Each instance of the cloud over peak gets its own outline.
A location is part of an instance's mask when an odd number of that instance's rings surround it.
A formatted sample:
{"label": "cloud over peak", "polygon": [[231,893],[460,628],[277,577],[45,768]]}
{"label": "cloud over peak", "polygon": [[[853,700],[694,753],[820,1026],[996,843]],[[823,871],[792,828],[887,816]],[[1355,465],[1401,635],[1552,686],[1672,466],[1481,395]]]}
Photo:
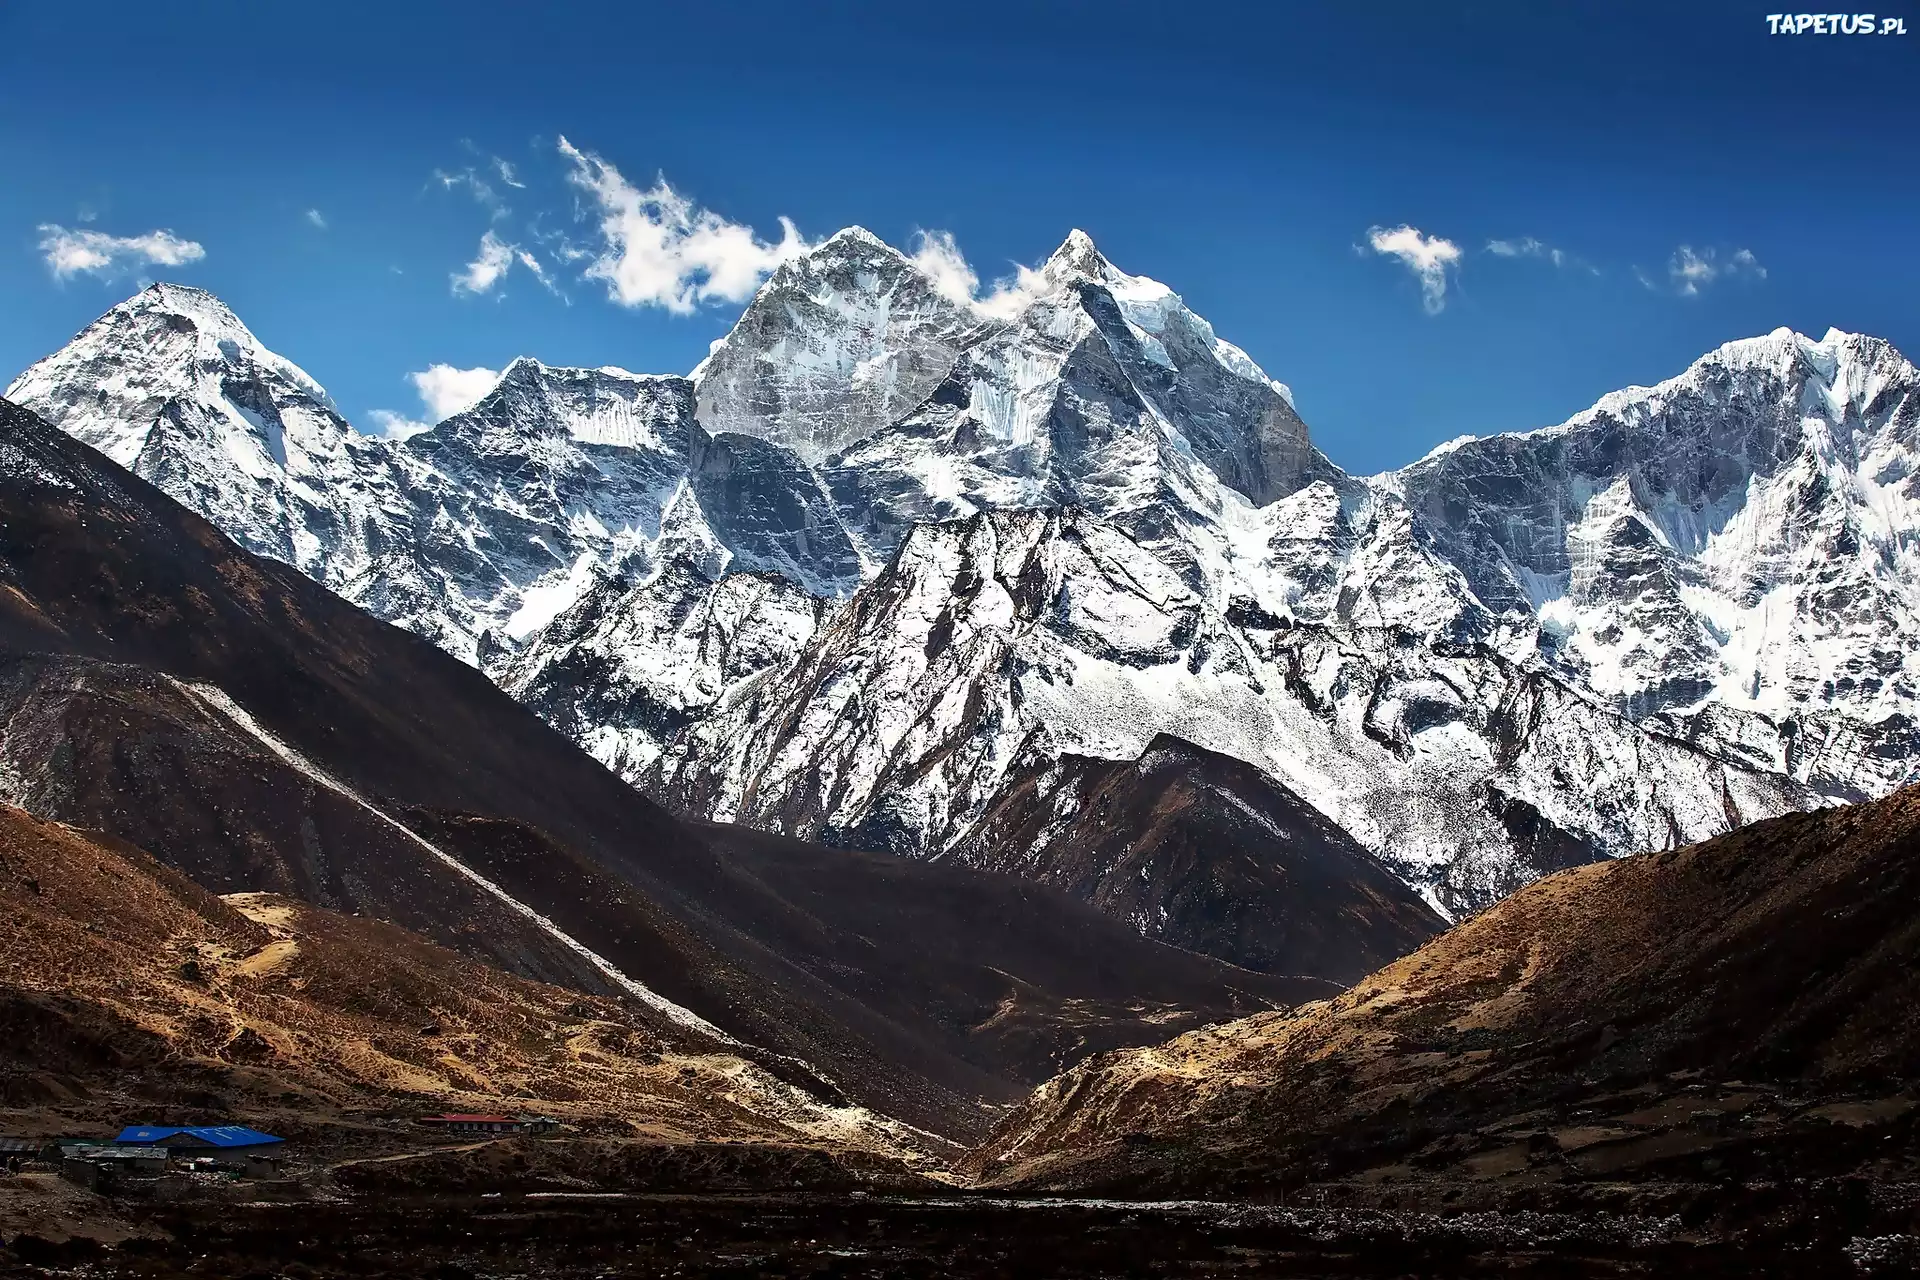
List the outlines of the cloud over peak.
{"label": "cloud over peak", "polygon": [[658,306],[678,314],[689,314],[704,302],[745,302],[771,270],[809,248],[790,219],[781,218],[782,237],[776,242],[764,241],[749,227],[702,208],[659,178],[651,189],[641,190],[626,180],[615,167],[593,153],[580,150],[561,137],[557,148],[573,164],[567,180],[593,201],[600,244],[586,253],[585,277],[605,281],[610,299],[626,307]]}
{"label": "cloud over peak", "polygon": [[955,303],[972,307],[984,315],[1007,320],[1017,313],[1032,299],[1038,283],[1038,273],[1024,266],[1016,266],[1014,276],[997,281],[985,296],[980,296],[980,279],[960,250],[952,233],[944,231],[921,231],[916,234],[913,261],[930,279],[937,293]]}
{"label": "cloud over peak", "polygon": [[500,371],[484,367],[462,369],[441,362],[407,375],[419,396],[426,414],[425,420],[411,418],[400,412],[376,408],[368,414],[373,434],[395,439],[403,439],[430,429],[439,422],[471,407],[487,395],[499,381]]}
{"label": "cloud over peak", "polygon": [[202,244],[175,236],[170,230],[155,230],[139,236],[121,237],[93,230],[70,230],[56,224],[42,224],[38,229],[42,236],[39,245],[43,258],[56,279],[66,279],[83,272],[110,279],[136,267],[149,265],[181,266],[206,257]]}
{"label": "cloud over peak", "polygon": [[437,362],[425,370],[408,374],[429,415],[437,422],[470,408],[490,392],[499,381],[500,371],[483,367],[463,369]]}

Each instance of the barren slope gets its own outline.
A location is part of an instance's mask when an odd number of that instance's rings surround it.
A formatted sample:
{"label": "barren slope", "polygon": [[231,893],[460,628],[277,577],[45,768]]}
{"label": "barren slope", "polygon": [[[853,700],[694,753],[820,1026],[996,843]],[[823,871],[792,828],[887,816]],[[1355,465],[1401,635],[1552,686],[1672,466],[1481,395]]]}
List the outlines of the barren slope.
{"label": "barren slope", "polygon": [[1250,764],[1162,733],[1136,760],[1102,760],[1070,755],[1018,770],[979,823],[949,856],[959,861],[1061,887],[1137,928],[1142,935],[1268,973],[1311,973],[1348,983],[1409,951],[1444,928],[1444,920],[1363,847],[1286,787]]}
{"label": "barren slope", "polygon": [[1467,1178],[1804,1177],[1864,1168],[1911,1178],[1920,1064],[1920,906],[1920,789],[1876,803],[1766,821],[1701,845],[1572,869],[1529,887],[1332,1000],[1187,1034],[1162,1045],[1093,1059],[1041,1088],[975,1157],[990,1179],[1032,1186],[1279,1189],[1325,1178],[1406,1179],[1443,1174]]}
{"label": "barren slope", "polygon": [[61,1129],[90,1114],[109,1127],[136,1113],[204,1123],[240,1115],[264,1127],[306,1132],[352,1108],[547,1111],[595,1132],[667,1142],[798,1142],[834,1151],[908,1155],[908,1132],[852,1109],[828,1107],[741,1058],[731,1047],[630,1000],[599,998],[514,977],[450,952],[395,926],[268,894],[213,895],[133,846],[0,806],[0,905],[9,925],[0,934],[0,1104],[12,1111],[8,1129]]}

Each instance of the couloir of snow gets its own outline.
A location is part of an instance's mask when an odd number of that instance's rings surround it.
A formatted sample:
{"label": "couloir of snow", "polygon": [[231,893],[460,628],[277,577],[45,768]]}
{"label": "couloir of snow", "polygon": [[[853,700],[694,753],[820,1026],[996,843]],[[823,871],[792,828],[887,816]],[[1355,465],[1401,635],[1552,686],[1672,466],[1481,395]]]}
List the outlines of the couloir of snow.
{"label": "couloir of snow", "polygon": [[1885,342],[1832,331],[1818,342],[1784,331],[1722,347],[1660,386],[1618,391],[1558,428],[1449,442],[1398,473],[1350,477],[1314,449],[1289,392],[1158,282],[1119,271],[1081,232],[989,306],[958,296],[913,259],[855,227],[780,267],[689,379],[516,361],[475,407],[403,442],[353,434],[312,379],[261,344],[212,296],[168,284],[126,302],[20,377],[6,393],[194,507],[251,549],[289,561],[355,602],[475,663],[620,773],[693,812],[932,857],[952,844],[1008,775],[1068,751],[1122,759],[1165,730],[1258,764],[1312,801],[1450,909],[1472,908],[1552,865],[1712,835],[1735,822],[1838,798],[1881,794],[1916,774],[1920,374]]}

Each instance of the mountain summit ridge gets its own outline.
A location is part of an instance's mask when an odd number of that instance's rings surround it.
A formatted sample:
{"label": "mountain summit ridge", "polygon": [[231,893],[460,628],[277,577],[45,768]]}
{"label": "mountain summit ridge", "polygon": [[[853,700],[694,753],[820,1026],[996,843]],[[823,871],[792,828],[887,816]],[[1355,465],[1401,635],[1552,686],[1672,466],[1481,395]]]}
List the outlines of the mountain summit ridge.
{"label": "mountain summit ridge", "polygon": [[[1172,693],[1211,671],[1205,698],[1239,707],[1202,746],[1254,763],[1339,822],[1451,910],[1468,909],[1563,861],[1697,838],[1792,807],[1884,794],[1920,768],[1920,731],[1909,712],[1920,677],[1920,374],[1884,341],[1832,330],[1818,342],[1787,330],[1727,344],[1655,387],[1618,390],[1556,427],[1452,442],[1394,473],[1353,477],[1320,454],[1282,385],[1155,280],[1120,272],[1082,231],[1011,285],[1019,305],[987,313],[913,257],[856,226],[780,265],[690,378],[513,362],[482,402],[406,442],[354,436],[313,387],[266,360],[232,360],[164,413],[129,395],[95,413],[88,387],[178,380],[179,350],[129,340],[104,318],[8,388],[63,429],[104,448],[146,433],[131,466],[238,538],[488,671],[605,761],[678,805],[832,838],[879,840],[865,786],[797,803],[757,791],[707,811],[748,777],[804,776],[803,750],[859,752],[854,738],[754,760],[738,753],[770,737],[730,719],[775,688],[790,694],[831,647],[878,662],[906,641],[944,648],[964,633],[849,633],[862,594],[901,591],[941,536],[914,533],[999,512],[1080,511],[1044,535],[1110,545],[1109,568],[1142,556],[1139,577],[1062,582],[1060,620],[994,616],[1009,664],[975,670],[977,705],[1027,706],[1042,670],[1057,701],[1084,656],[1179,623],[1180,644],[1137,652],[1101,677],[1119,733],[1094,729],[1088,700],[1050,750],[1127,756],[1190,720]],[[933,857],[960,839],[1030,742],[983,746],[995,767],[965,783],[945,817],[919,810],[899,851]],[[220,432],[261,435],[242,408],[265,399],[332,441],[235,474]],[[702,734],[727,744],[698,783],[679,763]],[[797,593],[727,585],[740,572],[780,575]],[[950,767],[908,750],[900,786]],[[1079,551],[1031,551],[1032,563],[1089,563]],[[1026,712],[975,732],[1032,728]],[[1471,835],[1436,843],[1434,822]]]}

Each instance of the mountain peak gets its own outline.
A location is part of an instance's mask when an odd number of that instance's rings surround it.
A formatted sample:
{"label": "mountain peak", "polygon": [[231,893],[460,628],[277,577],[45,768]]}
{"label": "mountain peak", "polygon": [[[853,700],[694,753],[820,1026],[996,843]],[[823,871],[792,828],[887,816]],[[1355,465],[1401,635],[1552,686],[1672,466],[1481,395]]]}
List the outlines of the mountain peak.
{"label": "mountain peak", "polygon": [[850,262],[867,262],[879,257],[905,263],[910,261],[907,255],[864,227],[852,225],[838,231],[783,264],[783,272],[798,267],[830,268]]}
{"label": "mountain peak", "polygon": [[1089,235],[1075,227],[1042,267],[1043,272],[1055,276],[1078,274],[1099,279],[1111,274],[1114,270],[1111,264],[1100,252]]}
{"label": "mountain peak", "polygon": [[157,315],[176,316],[189,320],[200,330],[216,340],[229,339],[258,350],[261,344],[227,304],[211,292],[197,287],[157,281],[121,303],[110,311],[130,316]]}
{"label": "mountain peak", "polygon": [[840,229],[814,247],[818,249],[836,245],[858,245],[868,247],[891,248],[884,240],[866,228],[856,224]]}

